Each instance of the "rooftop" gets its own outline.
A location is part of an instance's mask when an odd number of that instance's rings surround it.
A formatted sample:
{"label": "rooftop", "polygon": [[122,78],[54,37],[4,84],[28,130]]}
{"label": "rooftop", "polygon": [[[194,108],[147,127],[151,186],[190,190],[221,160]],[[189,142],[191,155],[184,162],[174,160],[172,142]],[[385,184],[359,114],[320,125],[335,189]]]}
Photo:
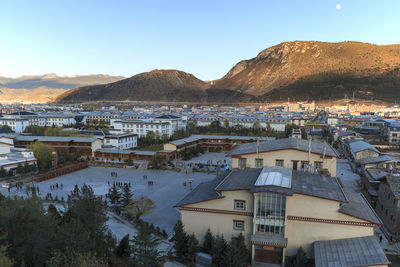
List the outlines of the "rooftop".
{"label": "rooftop", "polygon": [[215,135],[192,135],[189,137],[177,140],[171,141],[170,144],[177,145],[181,145],[187,143],[189,143],[203,139],[216,139],[221,140],[225,139],[236,140],[255,140],[259,139],[261,141],[272,140],[276,138],[268,137],[264,137],[244,136],[235,136]]}
{"label": "rooftop", "polygon": [[[309,151],[309,141],[304,139],[292,138],[283,138],[285,139],[270,140],[265,142],[261,142],[258,146],[257,143],[252,143],[244,144],[240,145],[228,154],[228,156],[257,153],[257,145],[259,152],[265,152],[277,150],[289,149],[293,149],[305,151]],[[311,142],[311,153],[324,154],[324,151],[326,156],[337,157],[336,151],[328,144],[317,142]]]}
{"label": "rooftop", "polygon": [[287,188],[291,188],[292,175],[292,171],[289,169],[285,168],[281,168],[277,169],[273,167],[264,167],[258,177],[254,185],[257,186],[264,186],[269,185],[283,187]]}
{"label": "rooftop", "polygon": [[315,267],[340,267],[361,266],[382,265],[391,263],[386,257],[376,237],[372,236],[343,239],[314,242]]}

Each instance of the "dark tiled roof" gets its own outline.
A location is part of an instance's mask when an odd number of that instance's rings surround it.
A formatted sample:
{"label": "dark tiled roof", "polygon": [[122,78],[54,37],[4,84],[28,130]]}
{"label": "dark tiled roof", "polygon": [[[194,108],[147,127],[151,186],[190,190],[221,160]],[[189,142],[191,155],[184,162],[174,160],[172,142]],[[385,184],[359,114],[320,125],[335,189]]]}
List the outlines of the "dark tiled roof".
{"label": "dark tiled roof", "polygon": [[273,245],[277,245],[283,247],[287,247],[288,241],[288,239],[276,234],[268,233],[257,233],[253,235],[251,235],[251,239],[250,237],[252,243],[260,244]]}
{"label": "dark tiled roof", "polygon": [[315,174],[301,171],[293,171],[292,186],[293,192],[301,194],[313,196],[335,200],[345,202],[347,202],[347,198],[338,182],[336,177],[330,177],[323,175],[319,174]]}
{"label": "dark tiled roof", "polygon": [[396,176],[388,176],[387,178],[387,182],[392,192],[395,196],[396,198],[400,198],[400,177]]}
{"label": "dark tiled roof", "polygon": [[24,111],[19,111],[17,112],[16,112],[8,114],[6,115],[36,115],[35,113]]}
{"label": "dark tiled roof", "polygon": [[356,153],[365,150],[371,150],[376,152],[379,153],[379,152],[375,147],[368,143],[362,140],[361,140],[354,142],[350,143],[350,148],[352,153]]}
{"label": "dark tiled roof", "polygon": [[389,260],[386,257],[376,237],[374,236],[369,236],[365,237],[353,238],[314,242],[314,247],[315,267],[341,267],[360,266],[381,265],[390,264]]}
{"label": "dark tiled roof", "polygon": [[169,114],[167,115],[162,115],[155,118],[157,119],[179,119],[180,117],[173,115]]}
{"label": "dark tiled roof", "polygon": [[[263,142],[259,143],[259,152],[264,152],[285,149],[296,149],[306,151],[308,151],[309,141],[304,139],[292,138],[283,138],[285,139],[280,139]],[[330,145],[322,143],[316,142],[311,142],[311,152],[313,153],[324,154],[324,146],[325,148],[325,155],[335,157],[337,157],[337,153]],[[250,143],[246,144],[242,144],[229,153],[227,154],[230,156],[236,155],[256,153],[257,151],[257,143]]]}
{"label": "dark tiled roof", "polygon": [[349,202],[342,205],[339,211],[352,216],[377,224],[382,224],[382,222],[373,210],[371,206],[367,203],[366,199],[364,198],[362,194],[346,191],[346,195],[349,200]]}
{"label": "dark tiled roof", "polygon": [[214,190],[217,185],[228,175],[231,173],[227,171],[226,171],[211,181],[201,183],[196,187],[180,201],[174,206],[178,206],[177,207],[184,205],[215,199],[219,198],[219,194]]}
{"label": "dark tiled roof", "polygon": [[254,185],[262,169],[263,168],[251,168],[253,169],[235,170],[233,171],[214,189],[218,191],[241,190],[239,189],[246,190],[250,190]]}
{"label": "dark tiled roof", "polygon": [[393,161],[390,156],[386,155],[381,156],[369,158],[364,158],[359,160],[359,162],[361,165],[368,164],[374,164],[384,162],[389,162]]}

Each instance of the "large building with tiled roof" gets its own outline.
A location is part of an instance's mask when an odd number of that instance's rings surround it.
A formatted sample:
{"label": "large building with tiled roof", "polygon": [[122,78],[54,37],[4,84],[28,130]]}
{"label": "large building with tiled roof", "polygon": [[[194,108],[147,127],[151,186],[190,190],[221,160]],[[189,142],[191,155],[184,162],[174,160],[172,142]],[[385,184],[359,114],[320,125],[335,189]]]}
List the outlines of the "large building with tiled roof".
{"label": "large building with tiled roof", "polygon": [[250,167],[251,168],[260,168],[266,166],[279,166],[289,168],[296,170],[301,170],[305,169],[317,172],[324,172],[332,176],[336,176],[336,160],[338,156],[337,152],[328,144],[324,143],[316,142],[309,140],[294,138],[285,138],[283,139],[271,140],[263,142],[244,144],[237,147],[232,151],[228,153],[228,156],[232,157],[232,167],[241,169]]}
{"label": "large building with tiled roof", "polygon": [[283,264],[285,257],[294,255],[300,246],[304,248],[309,256],[313,258],[313,243],[319,241],[334,240],[348,238],[374,237],[374,226],[383,224],[361,194],[349,193],[343,189],[337,178],[274,166],[274,167],[239,169],[224,173],[211,181],[202,183],[175,205],[180,210],[181,218],[187,232],[193,233],[202,241],[205,234],[209,228],[214,234],[222,235],[227,239],[242,233],[245,237],[251,249],[253,263]]}

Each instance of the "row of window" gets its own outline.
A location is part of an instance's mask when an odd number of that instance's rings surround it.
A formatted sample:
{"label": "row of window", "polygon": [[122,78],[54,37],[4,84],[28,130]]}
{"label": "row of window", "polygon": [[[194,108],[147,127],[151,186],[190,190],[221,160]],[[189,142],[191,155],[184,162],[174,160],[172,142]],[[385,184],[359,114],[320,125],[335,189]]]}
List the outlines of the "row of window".
{"label": "row of window", "polygon": [[[247,166],[247,159],[245,158],[239,158],[239,168],[246,168]],[[263,159],[255,159],[255,168],[260,168],[264,167]],[[275,166],[282,167],[284,167],[284,160],[278,159],[276,160],[275,161]],[[314,166],[318,169],[319,169],[323,168],[323,162],[314,161]],[[298,165],[298,161],[292,161],[294,171],[295,170],[297,170],[299,166]],[[308,164],[308,161],[301,161],[301,169],[304,169],[305,165]]]}

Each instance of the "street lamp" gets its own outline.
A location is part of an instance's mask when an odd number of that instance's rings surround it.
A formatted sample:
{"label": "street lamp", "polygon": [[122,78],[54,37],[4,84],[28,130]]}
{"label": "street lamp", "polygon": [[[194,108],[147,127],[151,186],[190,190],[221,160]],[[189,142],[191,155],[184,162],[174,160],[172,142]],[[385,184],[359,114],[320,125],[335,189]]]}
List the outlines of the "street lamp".
{"label": "street lamp", "polygon": [[54,150],[52,153],[52,168],[54,171],[57,167],[57,154]]}

